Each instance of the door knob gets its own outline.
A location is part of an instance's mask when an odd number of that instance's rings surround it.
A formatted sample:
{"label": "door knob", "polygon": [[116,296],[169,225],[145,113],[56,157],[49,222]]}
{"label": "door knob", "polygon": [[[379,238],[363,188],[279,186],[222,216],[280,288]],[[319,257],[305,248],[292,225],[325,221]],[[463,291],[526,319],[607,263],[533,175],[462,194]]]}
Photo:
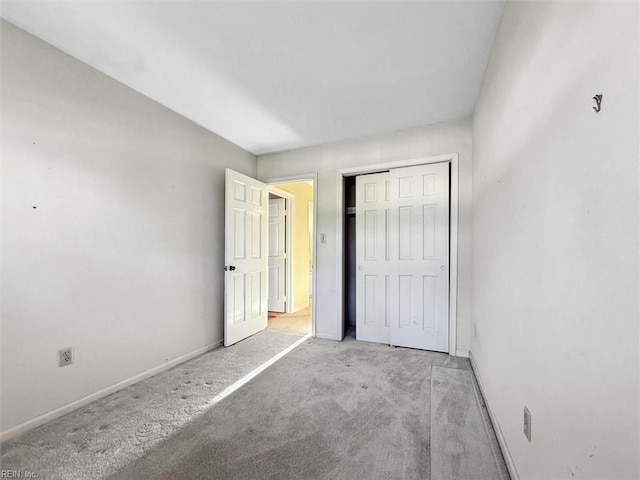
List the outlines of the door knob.
{"label": "door knob", "polygon": [[359,271],[362,271],[363,269],[362,265],[361,267],[360,265],[358,268]]}
{"label": "door knob", "polygon": [[225,266],[224,269],[225,271],[229,270],[230,271],[235,271],[236,267],[232,265],[230,266]]}
{"label": "door knob", "polygon": [[445,265],[441,265],[440,269],[442,270],[440,271],[445,271],[446,268]]}

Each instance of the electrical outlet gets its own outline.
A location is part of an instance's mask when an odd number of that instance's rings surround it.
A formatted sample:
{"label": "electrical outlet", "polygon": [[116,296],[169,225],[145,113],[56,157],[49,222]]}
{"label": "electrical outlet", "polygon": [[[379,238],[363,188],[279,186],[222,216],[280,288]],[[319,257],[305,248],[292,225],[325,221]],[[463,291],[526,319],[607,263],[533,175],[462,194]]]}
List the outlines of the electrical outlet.
{"label": "electrical outlet", "polygon": [[61,367],[66,366],[72,364],[74,360],[73,357],[73,349],[72,347],[68,347],[64,349],[63,349],[58,352],[59,356],[59,366]]}
{"label": "electrical outlet", "polygon": [[525,405],[524,407],[524,414],[523,431],[525,435],[529,442],[531,442],[531,413]]}

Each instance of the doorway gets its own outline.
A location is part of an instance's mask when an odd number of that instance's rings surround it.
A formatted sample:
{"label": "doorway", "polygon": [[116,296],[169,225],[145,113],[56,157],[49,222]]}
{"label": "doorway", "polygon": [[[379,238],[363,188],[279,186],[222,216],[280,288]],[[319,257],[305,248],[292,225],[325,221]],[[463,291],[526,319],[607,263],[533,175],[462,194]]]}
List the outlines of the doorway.
{"label": "doorway", "polygon": [[[224,345],[229,346],[269,327],[269,188],[278,193],[278,187],[271,187],[265,183],[229,168],[225,172],[225,236]],[[315,186],[316,173],[304,178],[283,179],[276,183],[289,188],[281,193],[292,205],[289,221],[285,223],[285,232],[291,232],[285,240],[288,250],[282,272],[288,272],[285,278],[286,286],[281,299],[284,303],[285,312],[274,312],[276,316],[289,316],[281,330],[288,331],[292,322],[297,325],[297,331],[291,332],[315,335],[315,307],[311,300],[315,293],[315,274],[313,267],[316,258],[315,237]],[[302,208],[295,209],[294,197],[299,197]],[[296,240],[295,228],[303,234],[302,240]],[[303,214],[304,219],[295,220],[297,209]],[[300,325],[302,320],[305,316],[304,332]],[[282,311],[282,301],[277,308]],[[296,270],[297,264],[302,272]],[[313,218],[308,218],[311,211]]]}
{"label": "doorway", "polygon": [[312,333],[314,241],[314,180],[299,180],[288,182],[269,184],[269,298],[268,329],[299,334]]}

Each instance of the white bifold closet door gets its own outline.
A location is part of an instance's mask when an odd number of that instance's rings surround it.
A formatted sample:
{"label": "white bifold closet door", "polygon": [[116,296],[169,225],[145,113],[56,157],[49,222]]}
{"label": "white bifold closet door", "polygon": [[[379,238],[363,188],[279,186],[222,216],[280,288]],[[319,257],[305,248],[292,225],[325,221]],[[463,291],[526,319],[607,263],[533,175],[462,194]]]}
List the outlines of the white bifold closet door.
{"label": "white bifold closet door", "polygon": [[395,169],[382,173],[358,176],[356,180],[356,338],[362,340],[443,352],[448,351],[449,299],[449,163],[439,163]]}

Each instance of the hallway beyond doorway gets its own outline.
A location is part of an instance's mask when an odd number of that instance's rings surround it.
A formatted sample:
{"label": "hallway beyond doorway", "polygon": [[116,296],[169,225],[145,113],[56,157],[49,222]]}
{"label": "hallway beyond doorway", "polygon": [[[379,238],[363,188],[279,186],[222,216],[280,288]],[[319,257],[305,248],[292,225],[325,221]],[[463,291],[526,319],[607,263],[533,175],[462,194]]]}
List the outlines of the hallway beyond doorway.
{"label": "hallway beyond doorway", "polygon": [[306,334],[311,332],[312,308],[311,301],[308,306],[302,309],[292,313],[288,313],[268,312],[268,329],[281,332],[300,334]]}

